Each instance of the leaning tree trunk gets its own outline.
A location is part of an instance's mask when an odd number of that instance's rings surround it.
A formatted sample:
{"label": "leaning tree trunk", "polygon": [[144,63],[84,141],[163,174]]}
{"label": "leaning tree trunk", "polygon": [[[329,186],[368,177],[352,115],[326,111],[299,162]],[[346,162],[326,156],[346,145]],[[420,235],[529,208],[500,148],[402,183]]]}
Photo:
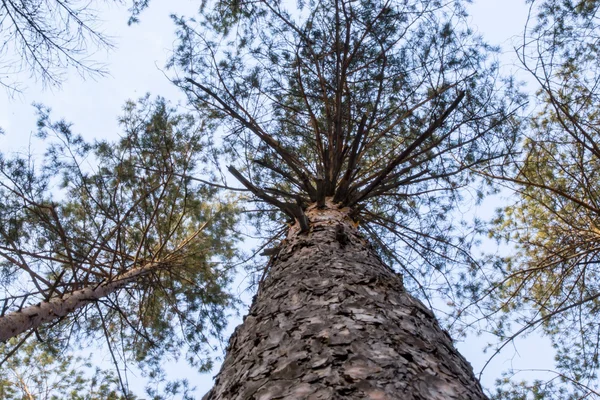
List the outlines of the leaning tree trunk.
{"label": "leaning tree trunk", "polygon": [[204,396],[203,400],[334,399],[440,399],[487,399],[469,364],[456,350],[449,336],[439,325],[431,311],[404,290],[402,278],[383,263],[360,234],[348,215],[349,209],[337,209],[329,203],[324,209],[311,207],[305,212],[310,222],[310,232],[301,233],[299,227],[294,226],[272,260],[265,280],[261,283],[248,315],[232,335],[224,362],[212,390]]}
{"label": "leaning tree trunk", "polygon": [[55,297],[50,300],[41,302],[4,315],[0,315],[0,344],[30,329],[34,329],[68,315],[74,311],[109,295],[128,284],[162,268],[164,264],[157,262],[153,262],[142,266],[134,268],[105,282],[95,284],[62,296]]}

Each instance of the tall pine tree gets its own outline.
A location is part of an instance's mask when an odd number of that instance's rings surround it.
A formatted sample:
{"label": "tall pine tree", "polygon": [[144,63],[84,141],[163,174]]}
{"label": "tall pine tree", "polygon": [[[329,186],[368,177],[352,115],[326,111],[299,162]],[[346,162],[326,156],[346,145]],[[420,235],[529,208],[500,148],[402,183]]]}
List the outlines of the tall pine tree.
{"label": "tall pine tree", "polygon": [[522,99],[509,82],[499,78],[488,47],[466,26],[466,14],[461,1],[299,1],[297,9],[282,1],[224,1],[206,4],[199,21],[178,18],[180,41],[173,59],[179,83],[204,120],[209,121],[232,160],[228,170],[253,196],[256,222],[275,244],[267,253],[272,254],[247,317],[232,336],[221,371],[206,399],[334,398],[409,399],[484,399],[484,394],[468,363],[460,356],[430,310],[410,293],[420,292],[425,299],[433,290],[444,296],[453,287],[439,282],[451,278],[447,272],[456,263],[470,264],[469,245],[452,213],[461,202],[461,188],[474,183],[470,169],[500,162],[512,151],[517,126],[513,113]]}
{"label": "tall pine tree", "polygon": [[[30,336],[54,346],[77,348],[81,343],[106,344],[118,372],[129,363],[135,363],[152,376],[159,377],[164,356],[184,357],[199,370],[210,369],[210,337],[218,337],[226,324],[225,311],[234,301],[226,289],[231,277],[227,264],[234,254],[236,212],[234,204],[190,174],[197,176],[206,171],[207,160],[213,158],[203,126],[189,115],[177,113],[163,100],[152,101],[145,97],[138,103],[128,103],[121,122],[125,134],[116,143],[105,141],[90,143],[74,133],[71,125],[63,121],[53,122],[47,110],[40,106],[39,134],[47,144],[44,160],[17,154],[0,157],[0,260],[2,293],[0,299],[0,341],[15,338],[4,347],[0,363],[5,363]],[[123,396],[128,394],[126,379],[118,374]]]}

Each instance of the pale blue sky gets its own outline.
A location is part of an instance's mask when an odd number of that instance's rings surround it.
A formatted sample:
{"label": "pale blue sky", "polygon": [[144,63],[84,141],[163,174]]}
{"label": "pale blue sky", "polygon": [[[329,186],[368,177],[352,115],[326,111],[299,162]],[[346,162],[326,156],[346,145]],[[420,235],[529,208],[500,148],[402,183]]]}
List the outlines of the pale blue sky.
{"label": "pale blue sky", "polygon": [[[42,103],[52,108],[55,120],[62,117],[74,123],[74,130],[87,138],[116,138],[119,131],[116,120],[126,100],[139,98],[148,92],[154,95],[160,95],[174,102],[184,102],[184,98],[180,91],[169,82],[163,70],[167,58],[175,40],[175,28],[169,17],[171,13],[193,16],[197,9],[198,1],[182,0],[154,0],[141,17],[141,23],[130,27],[126,25],[128,15],[125,7],[105,6],[100,13],[105,33],[114,37],[117,48],[109,53],[101,52],[95,55],[95,60],[106,63],[110,72],[110,76],[83,80],[75,73],[71,73],[62,87],[43,89],[41,84],[23,75],[24,92],[11,98],[0,89],[0,126],[7,134],[0,137],[0,147],[2,151],[26,147],[30,135],[35,129],[35,114],[31,102]],[[489,43],[503,45],[504,54],[502,61],[507,68],[514,59],[512,48],[524,26],[527,10],[524,0],[476,0],[471,8],[473,27],[482,33]],[[493,361],[484,374],[482,384],[490,389],[500,372],[510,367],[547,369],[553,367],[553,352],[547,339],[536,336],[528,339],[518,340]],[[477,373],[490,355],[482,353],[487,337],[471,337],[457,344],[459,350],[473,365]],[[169,367],[178,377],[186,374],[197,388],[199,397],[212,386],[211,378],[216,372],[199,376],[188,369],[184,360]],[[140,381],[130,376],[133,388],[141,395]],[[486,203],[488,209],[496,207],[498,203]]]}

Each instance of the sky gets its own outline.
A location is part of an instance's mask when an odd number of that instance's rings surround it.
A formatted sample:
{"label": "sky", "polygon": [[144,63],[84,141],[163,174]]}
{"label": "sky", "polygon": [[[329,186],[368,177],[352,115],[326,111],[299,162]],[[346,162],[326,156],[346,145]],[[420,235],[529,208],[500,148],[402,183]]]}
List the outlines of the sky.
{"label": "sky", "polygon": [[[74,131],[89,139],[116,139],[119,132],[117,119],[125,102],[130,99],[134,100],[147,94],[163,96],[174,103],[185,103],[184,95],[168,80],[164,66],[174,44],[175,36],[175,27],[169,16],[174,13],[189,16],[196,15],[198,1],[185,0],[154,0],[142,15],[140,24],[127,26],[128,13],[125,7],[112,4],[104,4],[100,12],[104,32],[112,37],[117,48],[109,52],[101,51],[94,55],[95,60],[105,63],[110,72],[108,76],[84,80],[76,73],[71,73],[62,86],[47,88],[26,75],[21,79],[24,89],[22,93],[13,94],[0,90],[0,127],[7,133],[0,137],[0,151],[25,150],[35,129],[36,117],[32,103],[41,103],[51,108],[54,119],[64,118],[74,124]],[[470,9],[472,16],[472,27],[481,32],[489,43],[501,45],[503,49],[501,60],[505,67],[515,71],[513,46],[518,42],[525,23],[527,8],[524,0],[476,0]],[[517,340],[490,363],[482,377],[483,386],[491,388],[501,372],[511,367],[526,369],[547,369],[553,367],[553,352],[548,340],[536,334],[526,339]],[[490,336],[470,337],[457,343],[457,348],[472,364],[476,373],[480,371],[490,354],[483,354],[483,348]],[[218,363],[212,373],[200,376],[192,371],[183,362],[170,363],[168,369],[178,377],[188,376],[193,385],[198,387],[197,394],[201,397],[212,385],[212,377],[218,370]],[[143,380],[130,375],[130,383],[135,392],[142,395]],[[480,211],[487,216],[500,203],[486,202]],[[243,291],[244,285],[240,278],[234,289]],[[241,318],[233,318],[230,324],[231,332]],[[242,315],[247,311],[241,310]]]}

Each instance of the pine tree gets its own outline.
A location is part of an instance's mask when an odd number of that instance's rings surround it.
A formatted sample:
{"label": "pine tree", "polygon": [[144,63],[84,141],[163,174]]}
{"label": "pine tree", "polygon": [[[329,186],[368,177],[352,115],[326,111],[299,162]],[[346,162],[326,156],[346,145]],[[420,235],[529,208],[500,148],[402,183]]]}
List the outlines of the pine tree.
{"label": "pine tree", "polygon": [[[78,400],[82,399],[95,400],[120,400],[125,399],[119,393],[118,379],[113,371],[96,368],[92,370],[91,357],[85,358],[62,353],[58,350],[39,345],[36,340],[30,340],[22,346],[19,352],[5,363],[0,371],[0,397],[4,400],[55,400],[59,399]],[[129,400],[134,400],[133,396],[128,396]],[[15,339],[8,345],[14,345]],[[93,372],[88,376],[87,371]],[[6,352],[0,347],[2,353]]]}
{"label": "pine tree", "polygon": [[[519,398],[535,391],[541,392],[538,397],[552,399],[600,398],[597,381],[600,326],[598,322],[598,270],[600,243],[600,168],[599,91],[597,86],[600,73],[598,66],[600,26],[598,22],[600,1],[565,1],[545,0],[534,3],[523,47],[519,51],[522,64],[538,84],[537,101],[523,145],[523,151],[500,175],[490,173],[516,192],[517,201],[499,212],[492,235],[516,245],[516,253],[500,262],[497,278],[487,290],[488,309],[508,312],[495,323],[504,346],[520,335],[538,328],[550,338],[557,351],[555,371],[550,371],[556,379],[515,386],[506,381],[497,398]],[[513,318],[512,325],[504,323]]]}
{"label": "pine tree", "polygon": [[[57,86],[64,82],[68,70],[75,70],[83,77],[97,77],[108,74],[107,66],[93,59],[98,50],[111,50],[115,44],[110,36],[104,32],[101,25],[102,19],[100,8],[103,2],[74,0],[67,1],[55,0],[5,0],[0,3],[0,53],[3,57],[0,61],[0,86],[18,91],[22,89],[18,78],[23,74],[29,74],[46,84]],[[148,6],[149,0],[132,0],[129,9],[130,13],[129,24],[138,23],[141,12]],[[108,3],[124,3],[120,1],[109,1]]]}
{"label": "pine tree", "polygon": [[[35,158],[17,154],[0,158],[0,250],[2,286],[0,321],[0,337],[3,342],[18,336],[15,346],[5,346],[0,363],[4,363],[29,337],[36,337],[41,345],[76,348],[85,343],[106,344],[118,371],[127,362],[137,363],[147,373],[158,377],[163,356],[179,357],[185,354],[186,359],[199,370],[210,369],[211,361],[206,355],[211,348],[209,338],[219,336],[225,325],[225,311],[235,301],[225,289],[231,278],[226,262],[233,257],[235,206],[214,189],[188,176],[201,174],[208,159],[214,156],[208,149],[202,125],[189,115],[175,113],[164,100],[151,101],[145,97],[138,103],[128,103],[121,121],[125,135],[116,143],[104,141],[89,143],[74,133],[71,125],[63,121],[52,122],[47,109],[40,106],[39,135],[47,144],[45,159],[40,165]],[[123,396],[129,393],[123,378],[118,374]]]}
{"label": "pine tree", "polygon": [[448,295],[453,286],[439,283],[456,263],[470,265],[469,244],[452,214],[461,201],[461,189],[475,182],[469,170],[502,161],[512,150],[518,125],[514,113],[522,99],[510,82],[499,77],[489,49],[465,24],[467,16],[461,1],[361,1],[331,0],[299,2],[297,10],[280,1],[224,1],[206,4],[199,21],[177,18],[180,41],[172,62],[178,73],[178,82],[200,114],[213,127],[232,160],[229,172],[251,193],[257,226],[270,237],[269,261],[248,315],[230,340],[224,364],[207,399],[335,398],[408,399],[486,399],[468,363],[459,355],[429,309],[410,293]]}

